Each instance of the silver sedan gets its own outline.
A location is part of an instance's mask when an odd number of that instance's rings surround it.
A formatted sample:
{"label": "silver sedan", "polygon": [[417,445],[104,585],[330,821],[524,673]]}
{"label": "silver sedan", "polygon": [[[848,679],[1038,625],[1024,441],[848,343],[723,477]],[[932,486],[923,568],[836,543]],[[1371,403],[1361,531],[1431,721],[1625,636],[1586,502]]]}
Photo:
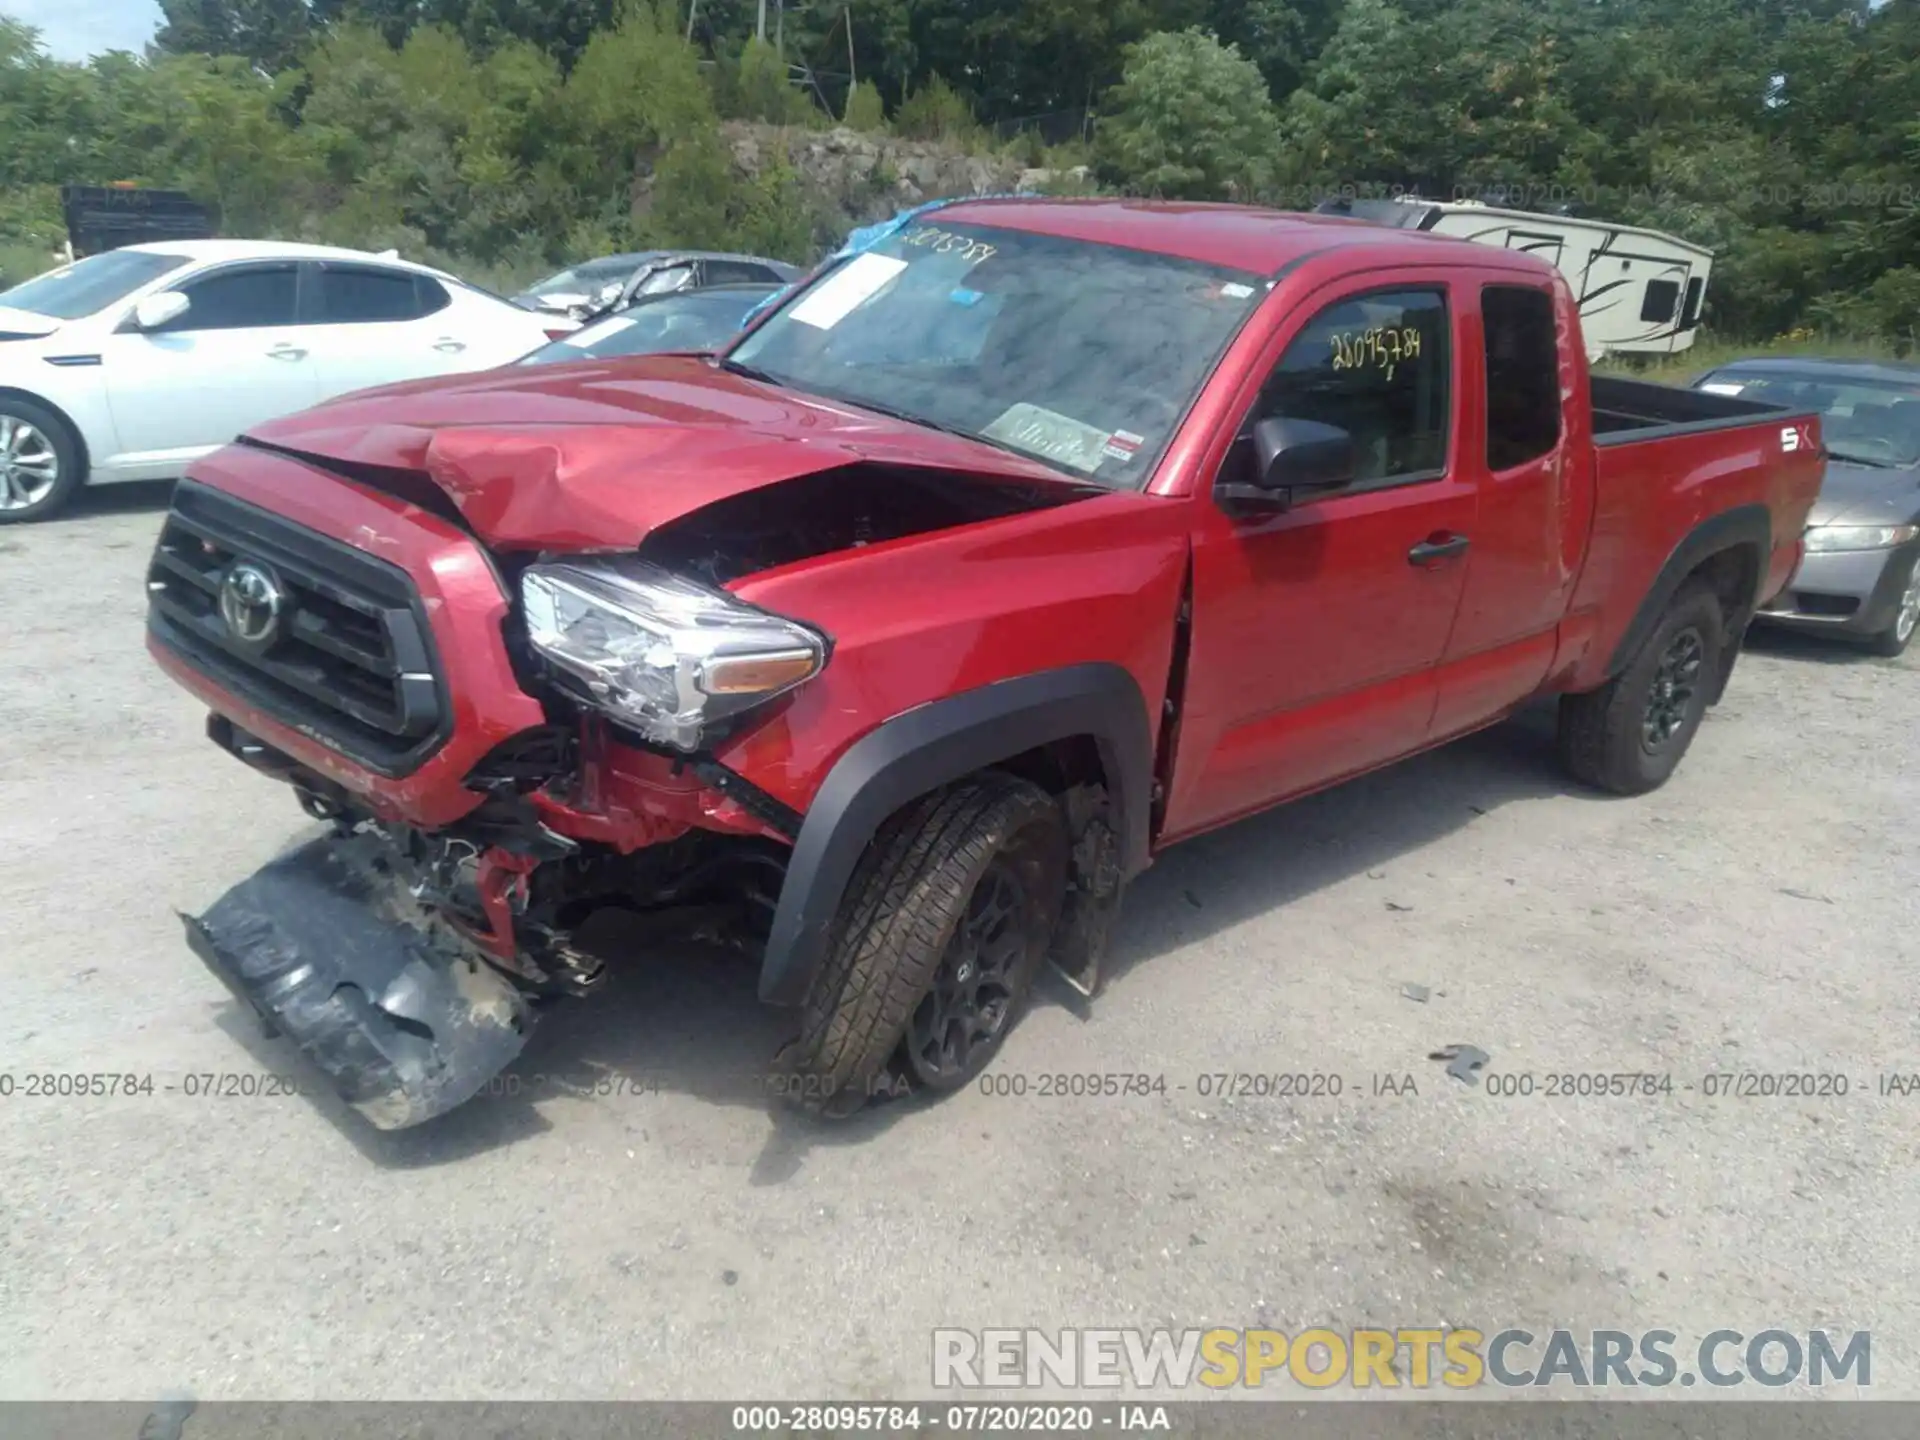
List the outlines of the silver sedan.
{"label": "silver sedan", "polygon": [[1880,655],[1899,656],[1920,626],[1920,365],[1791,359],[1737,361],[1698,378],[1695,388],[1820,410],[1828,461],[1822,489],[1806,525],[1804,558],[1787,586],[1759,618],[1799,629],[1852,637]]}

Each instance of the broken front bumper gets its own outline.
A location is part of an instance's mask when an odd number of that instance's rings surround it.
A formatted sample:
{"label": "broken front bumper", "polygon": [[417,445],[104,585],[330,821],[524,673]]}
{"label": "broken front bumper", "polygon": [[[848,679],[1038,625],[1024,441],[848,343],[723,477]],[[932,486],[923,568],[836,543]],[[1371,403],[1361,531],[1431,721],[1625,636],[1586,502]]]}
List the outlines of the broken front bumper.
{"label": "broken front bumper", "polygon": [[526,999],[507,979],[477,959],[418,907],[385,860],[376,836],[326,836],[267,865],[227,893],[200,917],[183,916],[189,944],[223,982],[326,1075],[342,1098],[380,1129],[402,1129],[439,1116],[473,1096],[519,1053],[534,1017]]}

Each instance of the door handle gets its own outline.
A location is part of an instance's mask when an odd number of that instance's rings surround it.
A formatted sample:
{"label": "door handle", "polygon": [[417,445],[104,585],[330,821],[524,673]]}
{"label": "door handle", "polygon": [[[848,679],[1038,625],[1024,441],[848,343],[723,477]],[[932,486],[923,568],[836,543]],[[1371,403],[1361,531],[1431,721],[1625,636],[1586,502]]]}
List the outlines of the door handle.
{"label": "door handle", "polygon": [[297,361],[305,358],[308,353],[306,349],[283,344],[266,352],[269,358],[286,361]]}
{"label": "door handle", "polygon": [[1417,567],[1429,568],[1465,552],[1471,543],[1467,536],[1448,533],[1438,533],[1410,548],[1408,555],[1409,562]]}
{"label": "door handle", "polygon": [[434,343],[433,348],[438,351],[445,353],[458,353],[467,348],[465,343],[456,339],[446,337]]}

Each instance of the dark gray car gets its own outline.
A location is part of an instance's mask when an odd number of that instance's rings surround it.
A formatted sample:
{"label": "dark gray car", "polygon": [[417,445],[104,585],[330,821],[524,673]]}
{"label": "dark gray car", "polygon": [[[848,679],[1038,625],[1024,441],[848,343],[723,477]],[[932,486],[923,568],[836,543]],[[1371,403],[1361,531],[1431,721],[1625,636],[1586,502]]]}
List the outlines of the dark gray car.
{"label": "dark gray car", "polygon": [[1828,459],[1823,486],[1806,525],[1804,558],[1785,589],[1759,618],[1809,631],[1823,631],[1863,639],[1874,652],[1892,657],[1905,650],[1920,623],[1920,365],[1786,358],[1735,362],[1697,378],[1695,388],[1819,410]]}
{"label": "dark gray car", "polygon": [[799,268],[764,257],[717,252],[656,250],[606,256],[573,266],[541,281],[511,298],[520,307],[580,319],[621,307],[639,296],[735,284],[784,284],[800,277]]}
{"label": "dark gray car", "polygon": [[751,311],[786,287],[767,285],[734,285],[640,297],[624,309],[589,321],[577,330],[530,353],[515,363],[533,365],[666,352],[697,353],[715,350],[737,335]]}

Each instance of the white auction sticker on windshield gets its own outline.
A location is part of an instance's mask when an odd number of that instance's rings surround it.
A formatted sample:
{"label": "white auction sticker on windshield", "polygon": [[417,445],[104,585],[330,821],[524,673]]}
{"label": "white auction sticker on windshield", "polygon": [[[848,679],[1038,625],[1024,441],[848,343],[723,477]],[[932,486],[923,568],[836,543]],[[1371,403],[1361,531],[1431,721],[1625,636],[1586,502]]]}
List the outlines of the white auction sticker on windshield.
{"label": "white auction sticker on windshield", "polygon": [[1744,388],[1743,384],[1728,382],[1709,382],[1701,384],[1698,388],[1704,392],[1728,396],[1736,396],[1742,393]]}
{"label": "white auction sticker on windshield", "polygon": [[602,340],[632,327],[637,323],[634,319],[626,317],[612,317],[596,323],[585,326],[563,337],[560,343],[577,348],[586,348]]}
{"label": "white auction sticker on windshield", "polygon": [[792,320],[823,330],[831,329],[907,267],[906,261],[866,252],[857,256],[814,286],[789,313]]}
{"label": "white auction sticker on windshield", "polygon": [[1109,432],[1032,404],[1021,402],[1010,407],[983,430],[983,434],[1025,451],[1088,474],[1094,473],[1101,464],[1110,436]]}

